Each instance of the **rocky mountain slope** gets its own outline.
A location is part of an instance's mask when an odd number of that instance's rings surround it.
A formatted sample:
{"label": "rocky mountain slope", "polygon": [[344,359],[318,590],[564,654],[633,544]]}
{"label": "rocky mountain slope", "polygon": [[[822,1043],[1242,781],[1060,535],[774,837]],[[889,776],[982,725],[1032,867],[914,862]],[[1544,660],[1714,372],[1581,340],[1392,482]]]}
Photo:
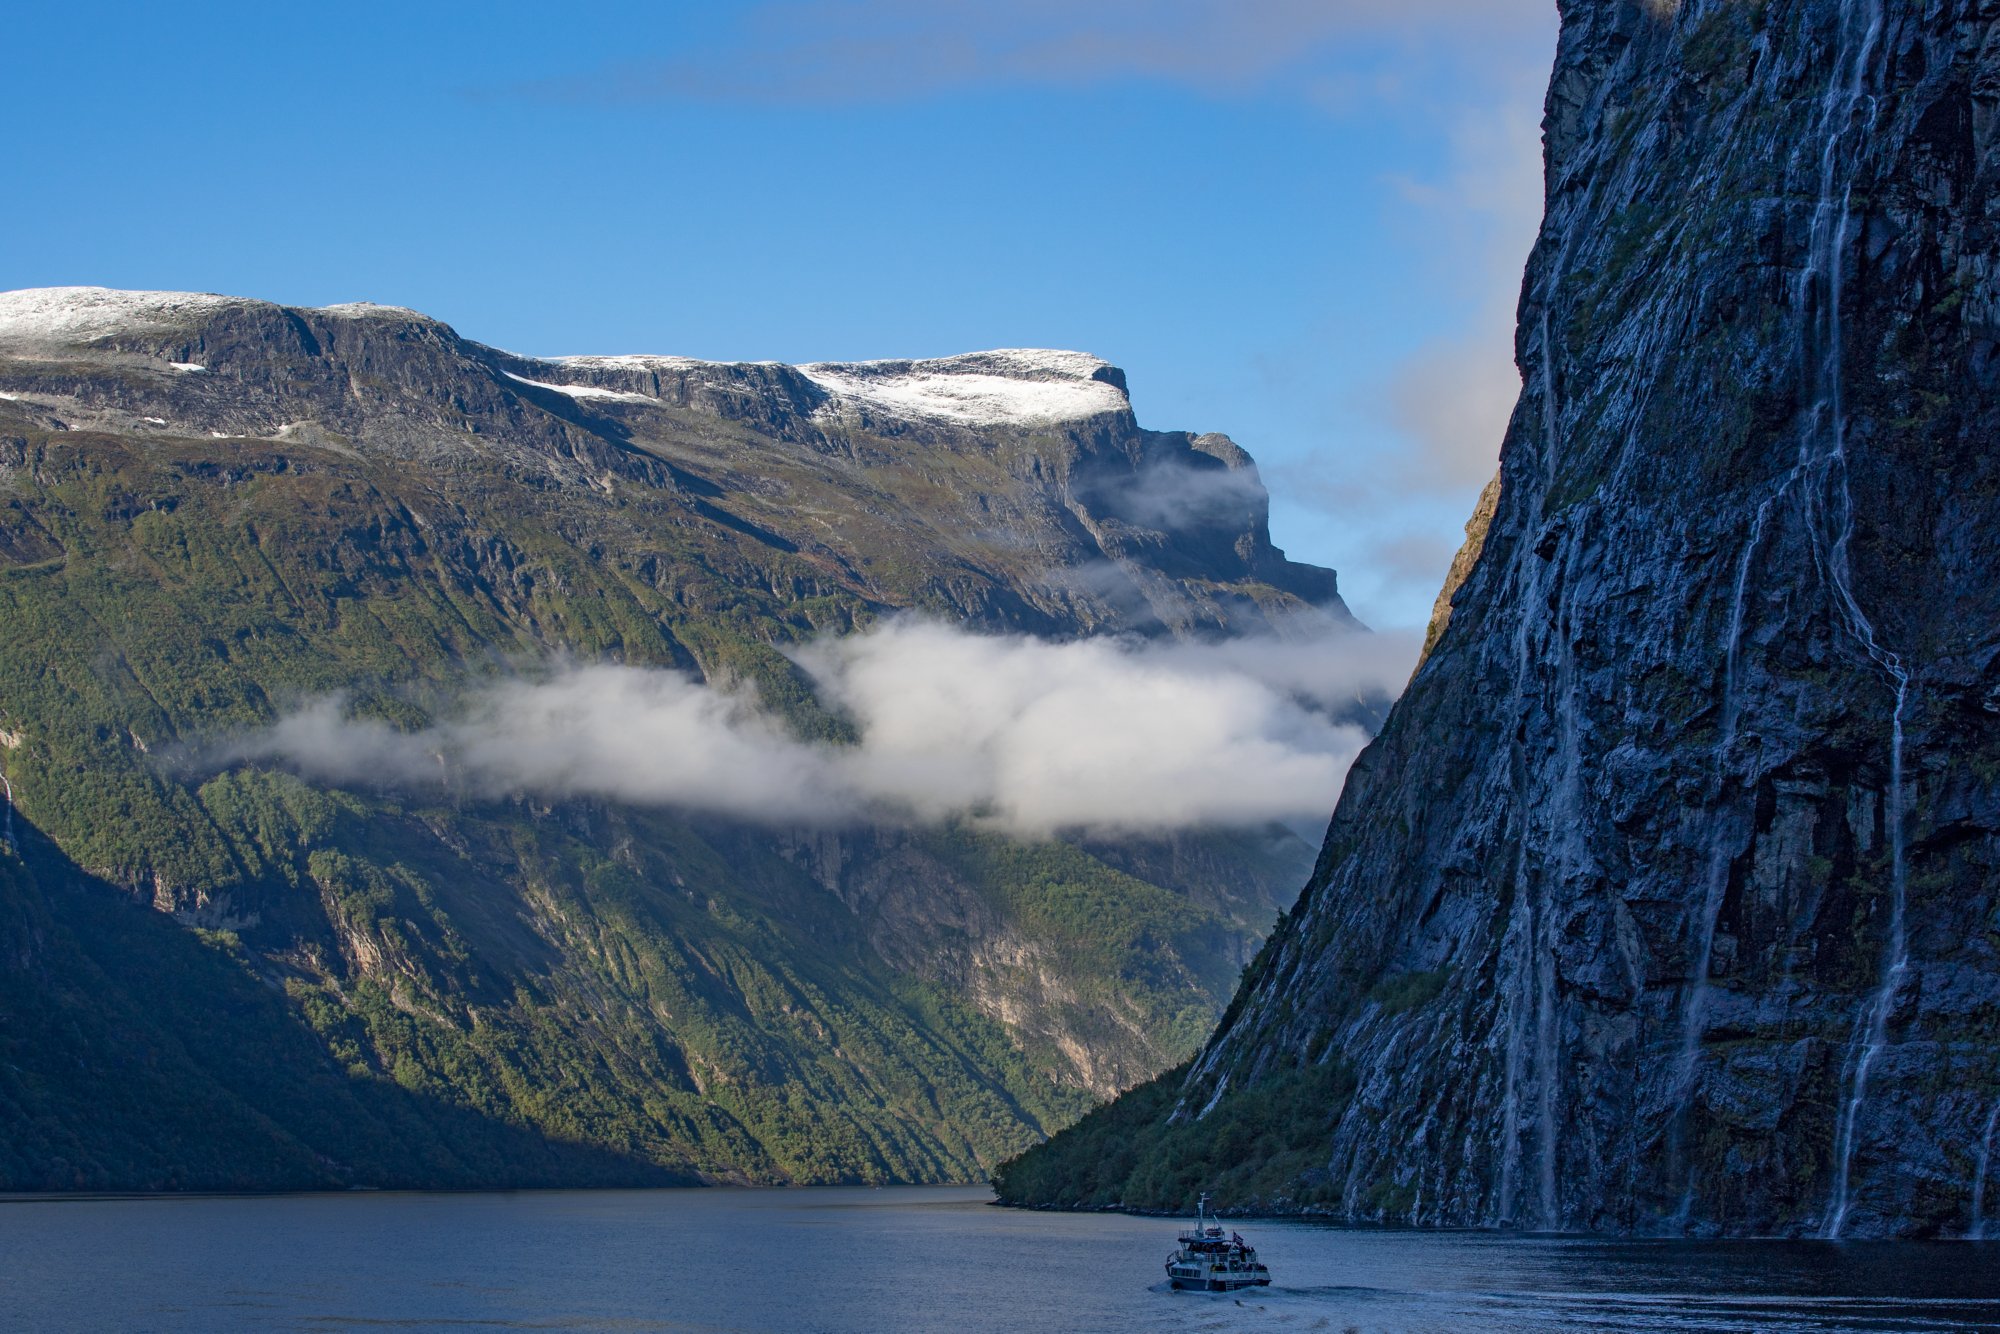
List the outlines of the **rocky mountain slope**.
{"label": "rocky mountain slope", "polygon": [[1022,1202],[1177,1204],[1205,1178],[1241,1204],[1322,1209],[1352,1219],[1696,1234],[1980,1235],[1997,1201],[1989,1169],[2000,1102],[2000,533],[1999,236],[2000,12],[1971,0],[1567,0],[1546,117],[1547,215],[1526,276],[1516,351],[1526,386],[1508,433],[1492,516],[1430,656],[1351,776],[1311,884],[1192,1069],[1131,1096],[1002,1173],[1003,1193]]}
{"label": "rocky mountain slope", "polygon": [[1330,572],[1289,562],[1270,543],[1254,468],[1227,438],[1141,430],[1116,369],[1076,353],[997,352],[937,361],[791,367],[644,357],[529,359],[486,348],[415,312],[374,306],[298,309],[217,296],[54,289],[0,294],[0,763],[18,805],[0,891],[0,1189],[482,1184],[701,1178],[782,1181],[967,1179],[1197,1046],[1268,924],[1301,884],[1311,851],[1280,830],[1020,841],[979,823],[794,827],[601,799],[304,780],[278,765],[210,761],[211,745],[334,691],[357,716],[419,729],[464,685],[562,660],[672,669],[712,683],[747,685],[794,736],[842,745],[852,727],[784,650],[908,611],[979,630],[1185,638],[1348,623]]}

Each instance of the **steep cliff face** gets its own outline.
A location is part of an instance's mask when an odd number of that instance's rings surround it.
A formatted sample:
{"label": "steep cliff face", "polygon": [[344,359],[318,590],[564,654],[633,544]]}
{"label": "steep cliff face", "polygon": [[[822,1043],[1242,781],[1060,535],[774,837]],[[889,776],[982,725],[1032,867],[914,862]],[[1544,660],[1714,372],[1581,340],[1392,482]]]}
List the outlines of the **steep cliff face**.
{"label": "steep cliff face", "polygon": [[[799,743],[847,745],[854,725],[784,650],[906,612],[988,631],[1182,638],[1349,623],[1328,571],[1289,562],[1270,542],[1254,467],[1226,437],[1141,429],[1116,369],[1080,353],[1025,351],[862,365],[719,365],[669,357],[527,359],[476,344],[419,313],[372,306],[296,309],[228,297],[63,289],[0,294],[0,765],[18,802],[21,858],[0,848],[0,1037],[20,1078],[0,1074],[0,1188],[477,1185],[667,1179],[963,1180],[1198,1046],[1260,935],[1301,884],[1311,850],[1289,836],[1206,832],[1127,842],[1017,841],[975,825],[810,826],[523,790],[470,796],[429,783],[314,783],[267,764],[191,762],[190,755],[329,691],[402,729],[443,714],[464,684],[567,657],[755,686],[764,709]],[[188,1144],[205,1100],[230,1107],[228,1146]],[[275,1081],[211,1049],[231,1045],[303,1068]],[[72,1029],[90,1039],[74,1063],[36,1046]],[[164,1116],[118,1094],[140,1067]],[[313,1108],[354,1106],[351,1135]],[[205,963],[140,969],[152,955]]]}
{"label": "steep cliff face", "polygon": [[[1495,514],[1439,641],[1349,781],[1309,889],[1179,1091],[1170,1120],[1132,1119],[1132,1134],[1177,1143],[1300,1070],[1340,1067],[1344,1080],[1278,1138],[1304,1156],[1234,1194],[1362,1219],[1679,1233],[1978,1234],[1996,1202],[1988,1168],[2000,1097],[2000,397],[1996,392],[2000,11],[1989,3],[1876,0],[1570,0],[1547,104],[1547,215],[1526,279],[1516,348],[1525,388],[1507,437]],[[1020,1198],[1064,1198],[1061,1141],[1015,1167]],[[1095,1180],[1068,1198],[1174,1195],[1171,1155],[1145,1179]]]}

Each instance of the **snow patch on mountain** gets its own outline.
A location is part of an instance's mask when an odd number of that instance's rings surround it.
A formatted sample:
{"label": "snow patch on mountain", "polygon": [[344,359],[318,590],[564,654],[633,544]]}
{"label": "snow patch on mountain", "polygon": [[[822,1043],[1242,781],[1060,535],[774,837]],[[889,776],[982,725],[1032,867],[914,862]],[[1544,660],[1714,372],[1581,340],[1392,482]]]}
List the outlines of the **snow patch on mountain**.
{"label": "snow patch on mountain", "polygon": [[[941,358],[809,363],[795,369],[831,397],[822,412],[851,412],[972,426],[1033,426],[1072,422],[1131,410],[1121,373],[1099,358],[1080,352],[1044,349],[1002,349]],[[118,290],[95,287],[59,287],[0,292],[0,347],[85,346],[116,334],[156,334],[194,331],[226,310],[273,307],[270,303],[212,294]],[[721,371],[780,363],[725,363],[667,355],[588,355],[547,359],[536,363],[586,377],[603,373]],[[579,398],[642,403],[658,402],[654,396],[596,385],[514,377],[519,382]],[[404,307],[356,302],[321,307],[311,313],[343,319],[432,320]],[[174,369],[190,372],[206,369],[195,363],[173,362]]]}
{"label": "snow patch on mountain", "polygon": [[264,303],[211,294],[118,290],[95,287],[54,287],[0,292],[0,343],[86,343],[118,333],[173,331],[199,325],[224,309]]}
{"label": "snow patch on mountain", "polygon": [[413,319],[429,323],[435,322],[430,317],[410,308],[365,301],[336,304],[314,308],[320,314],[344,318],[380,318]]}
{"label": "snow patch on mountain", "polygon": [[735,365],[752,364],[766,365],[775,363],[727,363],[676,355],[656,354],[632,354],[602,355],[593,354],[565,356],[543,359],[550,363],[577,370],[676,371],[709,368],[728,368]]}
{"label": "snow patch on mountain", "polygon": [[659,402],[649,395],[613,390],[596,386],[564,384],[531,379],[509,372],[505,372],[507,378],[522,384],[567,395],[579,399],[601,399],[650,404]]}
{"label": "snow patch on mountain", "polygon": [[1112,366],[1086,353],[1043,349],[1004,349],[930,360],[892,360],[851,363],[812,363],[797,368],[809,379],[841,400],[898,416],[930,418],[971,425],[1033,425],[1071,421],[1129,410],[1129,400]]}

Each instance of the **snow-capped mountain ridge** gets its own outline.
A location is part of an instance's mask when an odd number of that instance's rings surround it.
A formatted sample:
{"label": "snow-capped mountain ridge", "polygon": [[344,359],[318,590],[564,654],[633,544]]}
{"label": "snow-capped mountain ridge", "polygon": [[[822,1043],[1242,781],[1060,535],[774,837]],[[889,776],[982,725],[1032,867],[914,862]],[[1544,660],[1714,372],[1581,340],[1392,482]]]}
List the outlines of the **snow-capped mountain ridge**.
{"label": "snow-capped mountain ridge", "polygon": [[[1123,373],[1099,357],[1077,351],[1017,348],[988,350],[938,358],[806,363],[789,367],[831,397],[821,411],[969,425],[1047,425],[1130,411]],[[232,309],[283,309],[267,302],[215,294],[77,287],[56,287],[0,292],[0,356],[31,355],[39,350],[87,348],[125,338],[196,331]],[[675,355],[593,354],[512,359],[547,368],[546,373],[509,375],[517,381],[583,399],[644,405],[650,396],[623,386],[596,382],[602,375],[785,366],[776,362],[719,362]],[[317,314],[354,319],[381,318],[435,325],[440,323],[408,308],[359,302],[312,308]],[[168,365],[188,365],[168,356]]]}

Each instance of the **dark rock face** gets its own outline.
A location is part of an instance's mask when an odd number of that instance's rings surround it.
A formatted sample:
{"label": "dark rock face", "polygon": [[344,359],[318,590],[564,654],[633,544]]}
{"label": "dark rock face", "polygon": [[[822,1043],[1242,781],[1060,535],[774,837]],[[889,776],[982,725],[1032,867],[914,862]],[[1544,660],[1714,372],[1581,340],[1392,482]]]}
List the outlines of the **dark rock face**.
{"label": "dark rock face", "polygon": [[1997,1201],[1987,1170],[2000,1098],[2000,402],[1996,98],[2000,98],[2000,5],[1884,0],[1571,0],[1547,105],[1548,217],[1528,270],[1516,350],[1526,385],[1505,445],[1498,508],[1445,632],[1349,782],[1308,893],[1181,1092],[1179,1119],[1302,1062],[1348,1061],[1359,1089],[1332,1126],[1316,1198],[1347,1218],[1697,1234],[1957,1235],[1980,1232]]}

